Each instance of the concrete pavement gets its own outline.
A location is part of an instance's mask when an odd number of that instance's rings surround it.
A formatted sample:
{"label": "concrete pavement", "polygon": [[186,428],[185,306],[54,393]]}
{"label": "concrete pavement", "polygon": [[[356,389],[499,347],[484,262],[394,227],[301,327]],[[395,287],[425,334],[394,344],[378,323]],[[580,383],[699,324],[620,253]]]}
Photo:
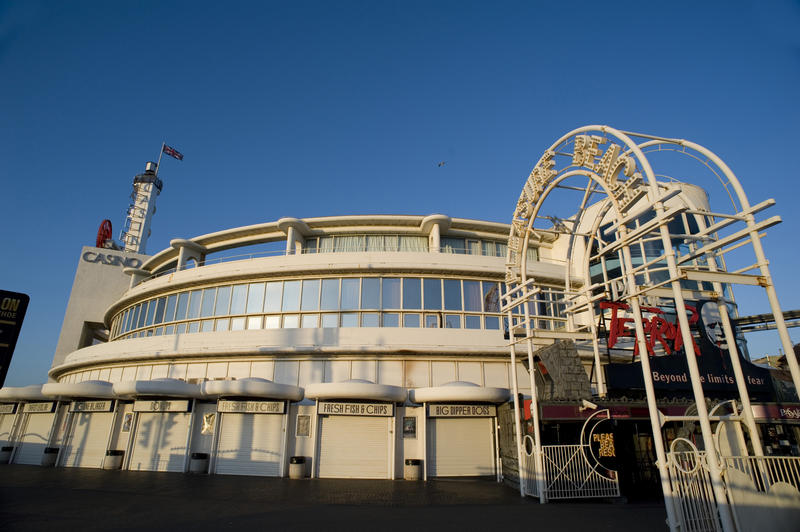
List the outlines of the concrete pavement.
{"label": "concrete pavement", "polygon": [[297,480],[213,475],[215,476],[64,468],[58,469],[3,464],[0,468],[0,530],[11,532],[21,531],[78,530],[85,532],[112,530],[123,531],[210,531],[260,529],[287,530],[392,530],[414,532],[418,530],[497,530],[580,531],[590,532],[634,530],[666,531],[663,503],[560,502],[542,505],[535,500],[521,498],[516,490],[486,480],[440,480],[426,482],[371,480]]}

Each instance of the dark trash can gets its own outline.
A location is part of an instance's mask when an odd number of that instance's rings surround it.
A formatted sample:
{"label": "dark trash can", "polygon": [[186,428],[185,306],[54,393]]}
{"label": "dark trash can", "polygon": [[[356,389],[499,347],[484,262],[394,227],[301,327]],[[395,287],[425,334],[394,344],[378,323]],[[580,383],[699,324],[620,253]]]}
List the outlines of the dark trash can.
{"label": "dark trash can", "polygon": [[289,479],[300,479],[305,478],[306,474],[306,456],[294,456],[290,458],[289,473]]}
{"label": "dark trash can", "polygon": [[422,459],[405,459],[404,466],[404,480],[420,480],[422,476]]}
{"label": "dark trash can", "polygon": [[121,469],[124,452],[123,450],[107,450],[106,455],[103,462],[102,469],[107,470],[114,470]]}
{"label": "dark trash can", "polygon": [[191,473],[205,474],[208,473],[209,463],[209,454],[197,452],[198,453],[192,453],[191,456],[189,471]]}
{"label": "dark trash can", "polygon": [[4,446],[0,448],[0,464],[8,464],[10,460],[14,447],[12,446]]}
{"label": "dark trash can", "polygon": [[46,447],[41,461],[41,466],[46,467],[55,467],[56,463],[58,457],[59,449],[58,447]]}

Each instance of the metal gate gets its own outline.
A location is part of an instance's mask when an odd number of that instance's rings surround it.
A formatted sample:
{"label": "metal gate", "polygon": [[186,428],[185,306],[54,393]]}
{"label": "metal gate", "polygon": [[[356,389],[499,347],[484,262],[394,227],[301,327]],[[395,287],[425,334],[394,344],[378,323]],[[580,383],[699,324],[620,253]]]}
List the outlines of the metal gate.
{"label": "metal gate", "polygon": [[[795,531],[800,513],[800,457],[781,457],[725,456],[719,457],[727,499],[725,503],[730,505],[736,529],[741,532],[767,527],[772,531],[782,530]],[[691,532],[718,532],[723,530],[719,514],[719,507],[713,493],[706,452],[695,450],[668,453],[668,473],[680,531]]]}
{"label": "metal gate", "polygon": [[671,452],[667,454],[668,460],[668,470],[678,518],[681,523],[681,530],[688,532],[717,532],[722,530],[717,507],[712,488],[710,472],[706,460],[706,452]]}
{"label": "metal gate", "polygon": [[562,499],[612,497],[620,496],[618,477],[616,471],[605,470],[600,464],[590,458],[590,452],[589,445],[581,444],[579,445],[561,445],[543,446],[543,455],[546,495],[548,499]]}
{"label": "metal gate", "polygon": [[[574,445],[551,445],[542,447],[543,459],[543,476],[544,492],[543,499],[564,499],[620,497],[619,478],[616,471],[605,469],[591,456],[589,445],[582,444]],[[523,488],[526,495],[539,497],[538,481],[539,477],[535,464],[533,440],[527,435],[520,463],[523,476]]]}

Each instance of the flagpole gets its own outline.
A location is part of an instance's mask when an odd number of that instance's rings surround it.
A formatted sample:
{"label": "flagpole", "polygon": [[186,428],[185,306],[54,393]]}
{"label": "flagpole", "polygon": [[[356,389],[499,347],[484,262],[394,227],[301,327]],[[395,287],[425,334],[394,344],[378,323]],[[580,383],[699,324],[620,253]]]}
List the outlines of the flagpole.
{"label": "flagpole", "polygon": [[162,142],[162,145],[157,164],[155,175],[157,177],[160,166],[161,159],[164,151],[165,142]]}

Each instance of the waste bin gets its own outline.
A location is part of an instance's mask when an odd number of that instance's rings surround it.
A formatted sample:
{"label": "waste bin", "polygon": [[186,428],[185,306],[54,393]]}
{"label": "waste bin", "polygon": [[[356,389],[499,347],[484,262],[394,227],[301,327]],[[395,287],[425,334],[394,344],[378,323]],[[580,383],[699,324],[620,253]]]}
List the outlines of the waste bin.
{"label": "waste bin", "polygon": [[124,454],[124,450],[108,450],[105,457],[103,462],[102,469],[107,470],[112,470],[121,469],[122,462]]}
{"label": "waste bin", "polygon": [[59,447],[46,447],[41,461],[41,466],[46,467],[52,467],[56,465],[56,463],[59,451]]}
{"label": "waste bin", "polygon": [[3,446],[0,450],[0,464],[8,464],[10,460],[13,450],[13,446]]}
{"label": "waste bin", "polygon": [[289,479],[300,479],[305,478],[306,474],[306,460],[305,456],[294,456],[290,458],[289,471]]}
{"label": "waste bin", "polygon": [[404,480],[420,480],[422,476],[421,472],[422,466],[422,459],[405,459],[404,468]]}
{"label": "waste bin", "polygon": [[196,473],[205,474],[208,472],[209,462],[209,453],[192,453],[191,456],[189,471],[191,473]]}

